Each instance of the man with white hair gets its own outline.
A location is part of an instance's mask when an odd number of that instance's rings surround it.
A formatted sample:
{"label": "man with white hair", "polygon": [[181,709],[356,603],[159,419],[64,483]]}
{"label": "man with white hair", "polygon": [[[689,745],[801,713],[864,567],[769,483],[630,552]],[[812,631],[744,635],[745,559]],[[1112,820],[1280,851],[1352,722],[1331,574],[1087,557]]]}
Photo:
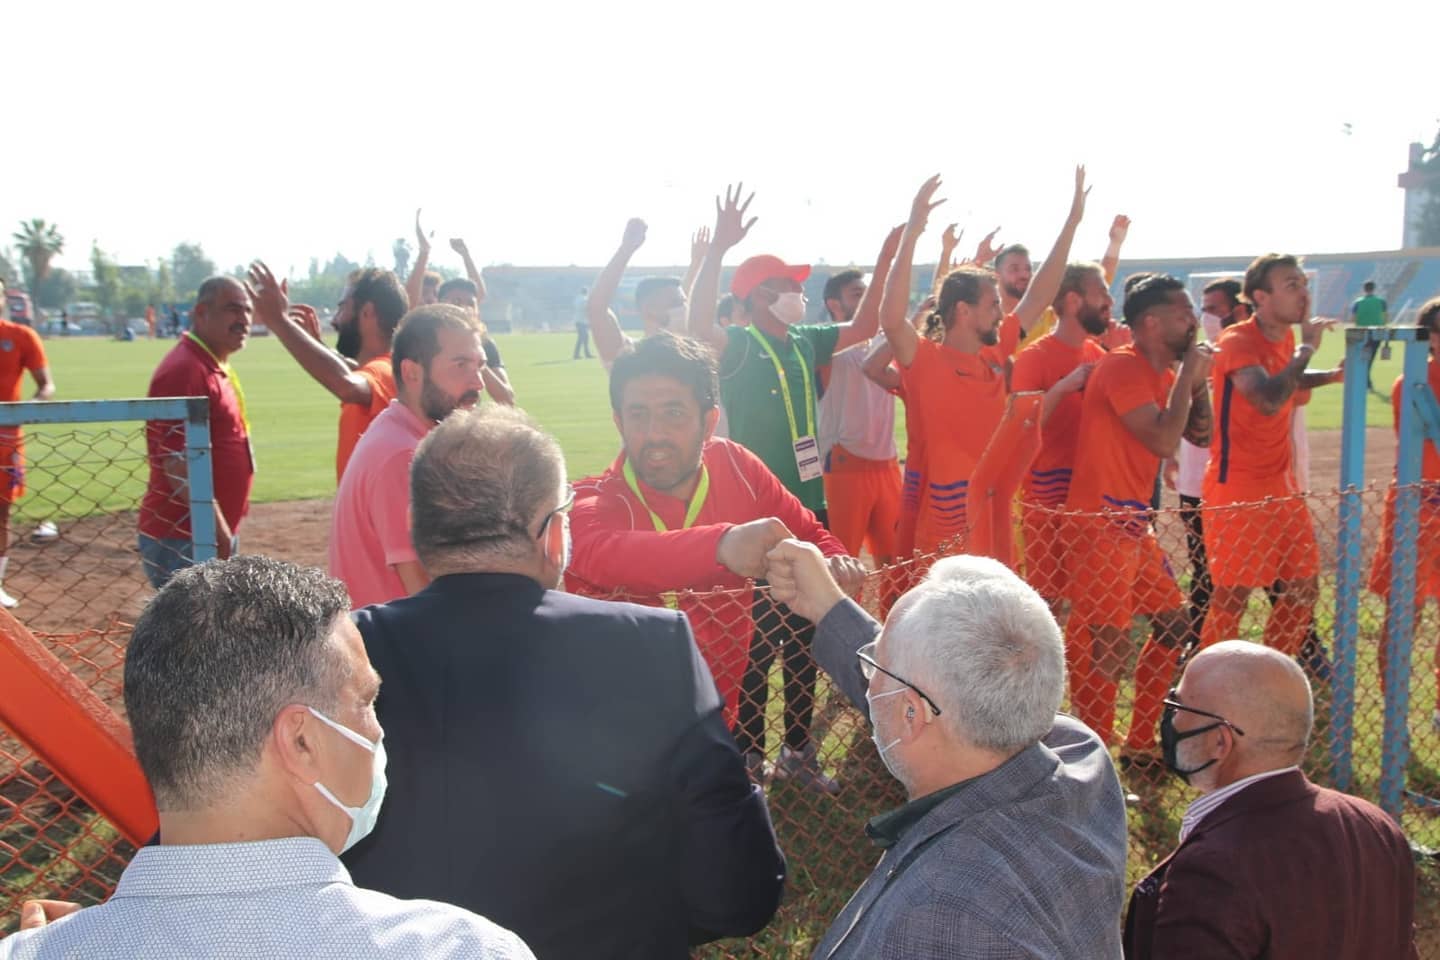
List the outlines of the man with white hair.
{"label": "man with white hair", "polygon": [[1414,938],[1415,865],[1404,833],[1384,812],[1369,802],[1311,784],[1300,769],[1313,727],[1313,697],[1302,667],[1284,653],[1247,641],[1225,641],[1206,649],[1193,659],[1166,703],[1160,727],[1166,765],[1201,794],[1183,815],[1178,848],[1136,887],[1126,918],[1124,944],[1127,958],[1264,958],[1276,960],[1416,957]]}
{"label": "man with white hair", "polygon": [[1064,657],[1059,629],[1041,596],[996,560],[961,556],[942,561],[894,607],[884,628],[846,597],[815,547],[788,539],[769,552],[767,576],[776,599],[817,623],[815,657],[852,701],[867,701],[876,744],[886,768],[905,786],[909,803],[871,820],[866,831],[884,851],[874,870],[833,923],[814,955],[818,958],[1045,958],[1116,957],[1120,952],[1118,920],[1124,893],[1126,850],[1125,804],[1110,756],[1095,734],[1076,720],[1057,714],[1064,687]]}

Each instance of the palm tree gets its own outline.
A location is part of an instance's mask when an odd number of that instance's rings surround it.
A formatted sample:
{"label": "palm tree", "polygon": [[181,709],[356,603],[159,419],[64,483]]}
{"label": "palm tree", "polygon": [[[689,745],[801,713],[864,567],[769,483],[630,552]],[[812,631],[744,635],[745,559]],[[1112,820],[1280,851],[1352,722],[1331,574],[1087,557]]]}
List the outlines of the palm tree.
{"label": "palm tree", "polygon": [[37,218],[29,221],[21,221],[21,229],[13,234],[13,239],[17,242],[19,251],[30,266],[30,285],[36,288],[50,272],[50,263],[54,256],[62,252],[64,247],[64,239],[55,226]]}

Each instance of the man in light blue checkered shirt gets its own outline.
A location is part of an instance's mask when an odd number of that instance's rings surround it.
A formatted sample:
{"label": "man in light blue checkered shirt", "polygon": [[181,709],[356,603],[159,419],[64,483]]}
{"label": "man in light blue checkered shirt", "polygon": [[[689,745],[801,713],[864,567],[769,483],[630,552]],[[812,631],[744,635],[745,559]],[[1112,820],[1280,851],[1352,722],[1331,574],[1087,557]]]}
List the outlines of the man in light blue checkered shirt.
{"label": "man in light blue checkered shirt", "polygon": [[176,575],[149,604],[134,628],[125,666],[124,693],[138,759],[156,795],[161,840],[138,851],[108,902],[0,941],[0,960],[144,958],[295,958],[299,960],[406,957],[482,960],[535,960],[516,935],[461,908],[432,901],[404,900],[354,886],[337,856],[372,827],[385,789],[383,733],[372,708],[381,683],[347,614],[350,604],[342,584],[317,571],[254,555],[190,567]]}

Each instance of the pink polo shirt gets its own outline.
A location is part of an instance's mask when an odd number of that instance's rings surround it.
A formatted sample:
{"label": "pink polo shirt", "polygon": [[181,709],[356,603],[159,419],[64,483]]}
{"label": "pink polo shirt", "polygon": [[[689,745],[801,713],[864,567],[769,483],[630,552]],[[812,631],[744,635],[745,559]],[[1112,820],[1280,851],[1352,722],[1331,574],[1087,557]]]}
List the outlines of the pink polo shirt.
{"label": "pink polo shirt", "polygon": [[329,547],[329,572],[347,585],[353,609],[398,599],[408,595],[394,565],[418,560],[410,537],[409,490],[409,469],[418,444],[434,425],[394,400],[373,421],[358,442],[341,479],[335,498]]}

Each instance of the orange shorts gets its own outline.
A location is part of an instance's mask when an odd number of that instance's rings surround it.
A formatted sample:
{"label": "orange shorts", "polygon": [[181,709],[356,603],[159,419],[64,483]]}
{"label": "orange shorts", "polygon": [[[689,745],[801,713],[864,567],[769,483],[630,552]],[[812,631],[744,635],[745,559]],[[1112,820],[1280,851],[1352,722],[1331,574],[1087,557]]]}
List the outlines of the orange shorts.
{"label": "orange shorts", "polygon": [[897,531],[901,507],[901,476],[896,460],[879,461],[858,457],[836,443],[826,456],[826,468],[823,478],[830,532],[841,541],[850,555],[859,557],[863,546],[868,542],[872,556],[878,561],[894,559],[897,555]]}
{"label": "orange shorts", "polygon": [[24,448],[23,443],[12,440],[0,440],[0,468],[4,469],[0,476],[0,502],[12,503],[23,497],[25,490]]}
{"label": "orange shorts", "polygon": [[1052,600],[1066,596],[1066,560],[1067,544],[1061,525],[1070,519],[1058,509],[1044,507],[1033,503],[1021,501],[1021,541],[1023,548],[1025,579],[1043,597]]}
{"label": "orange shorts", "polygon": [[[1419,513],[1415,586],[1417,601],[1432,597],[1440,599],[1440,492],[1426,491],[1422,495]],[[1388,599],[1393,581],[1392,568],[1395,520],[1395,492],[1392,488],[1387,497],[1381,533],[1373,561],[1368,585],[1371,592]]]}
{"label": "orange shorts", "polygon": [[1067,561],[1069,570],[1068,595],[1071,602],[1071,616],[1088,625],[1128,628],[1136,614],[1157,614],[1183,609],[1184,600],[1168,561],[1149,525],[1142,531],[1129,530],[1107,516],[1066,516],[1063,524],[1069,546]]}
{"label": "orange shorts", "polygon": [[1305,498],[1291,495],[1262,501],[1221,505],[1203,504],[1202,509],[1206,554],[1212,583],[1218,587],[1266,587],[1278,581],[1304,580],[1318,576],[1319,554],[1312,517]]}

